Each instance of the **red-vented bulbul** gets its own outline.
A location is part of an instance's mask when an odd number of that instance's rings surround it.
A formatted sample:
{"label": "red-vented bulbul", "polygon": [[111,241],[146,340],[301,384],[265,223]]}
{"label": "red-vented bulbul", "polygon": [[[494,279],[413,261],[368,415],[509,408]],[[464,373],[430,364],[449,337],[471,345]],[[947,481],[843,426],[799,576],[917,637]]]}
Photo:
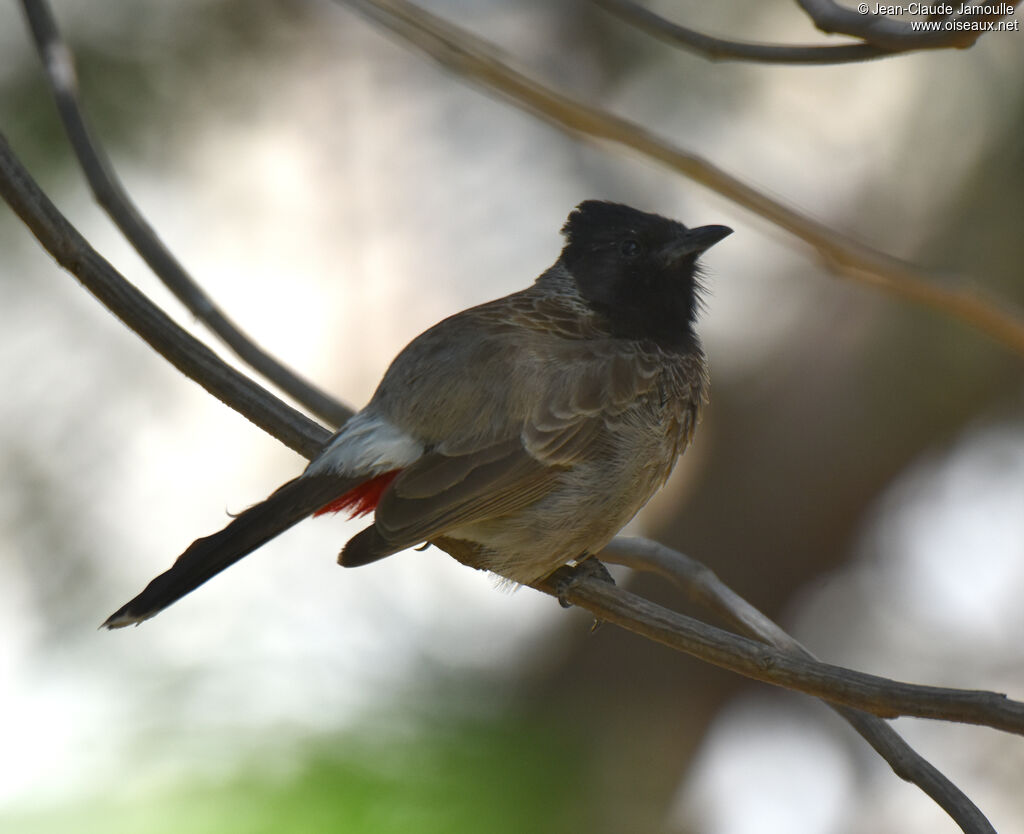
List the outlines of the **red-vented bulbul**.
{"label": "red-vented bulbul", "polygon": [[427,541],[468,565],[490,571],[514,583],[532,583],[570,561],[598,552],[662,486],[693,433],[707,389],[707,365],[693,325],[698,304],[697,257],[732,231],[720,224],[695,228],[620,204],[586,200],[571,213],[562,230],[566,242],[558,260],[527,289],[453,315],[414,339],[393,361],[368,404],[336,433],[305,471],[213,535],[198,539],[163,573],[104,623],[111,629],[146,620],[306,516],[345,510],[356,516],[375,512],[374,523],[345,544],[338,561],[346,567],[363,565]]}

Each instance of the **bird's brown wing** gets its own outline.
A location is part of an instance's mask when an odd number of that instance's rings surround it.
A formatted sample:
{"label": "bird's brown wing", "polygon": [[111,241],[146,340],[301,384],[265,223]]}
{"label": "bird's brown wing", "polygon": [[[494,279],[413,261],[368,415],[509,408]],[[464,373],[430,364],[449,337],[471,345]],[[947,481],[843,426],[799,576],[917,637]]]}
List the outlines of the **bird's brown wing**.
{"label": "bird's brown wing", "polygon": [[583,456],[596,454],[610,427],[649,405],[662,397],[656,390],[665,375],[665,366],[657,356],[638,350],[632,345],[609,341],[570,346],[577,355],[571,356],[557,368],[546,396],[539,400],[523,427],[522,442],[529,454],[549,465],[571,465]]}
{"label": "bird's brown wing", "polygon": [[425,541],[447,530],[485,518],[501,516],[525,507],[549,492],[556,483],[555,474],[547,465],[529,454],[517,437],[467,454],[451,456],[438,452],[429,453],[401,473],[383,497],[376,511],[375,525],[382,536],[399,549]]}
{"label": "bird's brown wing", "polygon": [[385,493],[375,511],[375,523],[347,543],[339,558],[340,563],[350,567],[368,563],[436,537],[448,530],[483,519],[508,514],[529,505],[551,491],[557,483],[552,469],[526,452],[518,437],[463,454],[451,455],[436,451],[426,454],[410,467],[402,471]]}
{"label": "bird's brown wing", "polygon": [[540,499],[559,484],[558,473],[589,457],[610,454],[613,441],[611,429],[618,421],[636,419],[638,409],[666,408],[670,419],[684,422],[684,404],[693,398],[679,396],[684,392],[662,390],[676,375],[667,372],[662,357],[614,344],[589,342],[566,346],[566,356],[559,356],[547,390],[523,423],[518,436],[483,445],[479,441],[441,444],[397,476],[376,509],[375,526],[352,539],[340,558],[345,565],[363,564],[442,535],[448,531],[485,519],[510,514]]}

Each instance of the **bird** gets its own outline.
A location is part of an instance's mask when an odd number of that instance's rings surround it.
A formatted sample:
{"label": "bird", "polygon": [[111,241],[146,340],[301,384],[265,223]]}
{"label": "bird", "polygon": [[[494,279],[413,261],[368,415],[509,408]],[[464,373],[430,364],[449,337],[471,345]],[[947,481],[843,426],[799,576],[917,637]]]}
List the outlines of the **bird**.
{"label": "bird", "polygon": [[223,530],[194,541],[169,568],[105,621],[104,627],[117,628],[147,620],[256,549],[309,516],[346,511],[352,518],[374,514],[373,523],[346,542],[337,560],[344,567],[362,566],[415,546],[432,544],[470,567],[491,572],[514,587],[538,582],[563,565],[587,559],[600,551],[665,482],[694,433],[709,385],[707,363],[695,327],[703,292],[698,257],[733,231],[722,224],[690,228],[675,220],[610,201],[584,200],[571,211],[561,230],[565,242],[557,261],[525,289],[449,316],[414,339],[393,359],[368,403],[333,435],[302,473],[238,515]]}

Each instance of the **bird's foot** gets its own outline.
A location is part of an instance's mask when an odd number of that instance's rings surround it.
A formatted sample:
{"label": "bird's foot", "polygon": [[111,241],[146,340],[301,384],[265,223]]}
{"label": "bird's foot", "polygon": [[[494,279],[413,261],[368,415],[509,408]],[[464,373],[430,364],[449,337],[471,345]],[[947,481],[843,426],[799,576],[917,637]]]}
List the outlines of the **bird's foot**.
{"label": "bird's foot", "polygon": [[[572,566],[566,566],[558,570],[553,577],[557,599],[563,608],[568,608],[572,605],[567,598],[572,589],[582,580],[592,578],[615,586],[615,581],[603,563],[588,554]],[[591,631],[595,630],[604,622],[595,618]]]}
{"label": "bird's foot", "polygon": [[574,570],[577,580],[585,578],[593,578],[614,586],[616,584],[614,579],[604,564],[600,560],[593,556],[588,554],[576,562]]}

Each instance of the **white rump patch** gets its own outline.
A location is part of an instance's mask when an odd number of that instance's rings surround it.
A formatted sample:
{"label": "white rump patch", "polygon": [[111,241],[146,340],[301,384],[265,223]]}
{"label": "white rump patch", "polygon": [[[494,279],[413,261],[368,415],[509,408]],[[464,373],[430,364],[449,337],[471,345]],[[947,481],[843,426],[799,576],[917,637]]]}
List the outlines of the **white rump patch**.
{"label": "white rump patch", "polygon": [[380,416],[362,410],[347,422],[319,456],[310,463],[304,474],[309,475],[335,473],[348,476],[357,475],[372,476],[408,466],[423,454],[424,448],[421,443]]}

